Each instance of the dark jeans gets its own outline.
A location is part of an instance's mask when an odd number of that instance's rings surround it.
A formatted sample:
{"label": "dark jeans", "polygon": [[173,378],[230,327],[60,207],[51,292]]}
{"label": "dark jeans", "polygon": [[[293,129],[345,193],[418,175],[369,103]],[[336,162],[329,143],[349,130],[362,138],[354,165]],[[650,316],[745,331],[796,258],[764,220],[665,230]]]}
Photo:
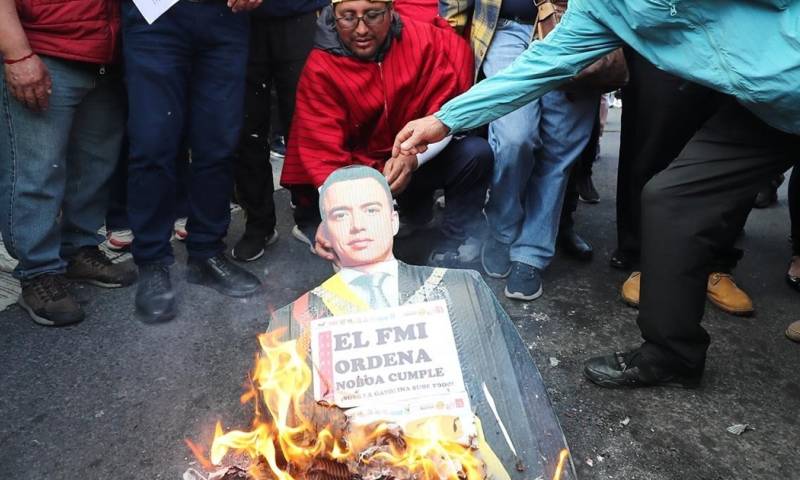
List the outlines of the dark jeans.
{"label": "dark jeans", "polygon": [[[120,158],[110,182],[110,196],[108,210],[106,216],[106,226],[108,231],[117,231],[131,228],[128,218],[127,203],[128,161],[128,145],[127,138],[125,138],[120,153]],[[189,208],[187,191],[188,187],[190,154],[188,149],[183,148],[177,163],[176,218],[188,217]]]}
{"label": "dark jeans", "polygon": [[[715,113],[721,98],[710,89],[687,81],[658,69],[643,57],[627,47],[625,52],[630,74],[629,84],[622,90],[624,102],[618,172],[616,206],[617,216],[618,250],[629,258],[637,260],[641,253],[641,234],[643,201],[641,196],[644,185],[655,175],[666,168],[681,151],[697,130]],[[717,266],[714,271],[730,271],[742,255],[741,251],[732,246],[715,254]]]}
{"label": "dark jeans", "polygon": [[[482,230],[482,212],[493,164],[493,153],[487,141],[480,137],[468,136],[460,139],[455,139],[438,155],[423,165],[413,174],[412,179],[405,191],[396,197],[400,213],[403,218],[421,223],[431,218],[434,199],[433,195],[436,189],[444,189],[446,202],[442,227],[445,234],[454,238],[462,239],[469,235],[478,236]],[[294,216],[296,224],[305,230],[319,224],[318,195],[316,189],[311,186],[295,186],[291,188],[293,202],[296,206]]]}
{"label": "dark jeans", "polygon": [[313,40],[317,17],[315,11],[295,17],[271,18],[252,17],[245,97],[245,115],[241,139],[234,167],[237,200],[246,212],[246,233],[265,237],[273,232],[276,222],[273,194],[274,186],[271,165],[269,159],[269,144],[272,86],[276,89],[280,122],[288,131],[294,109],[296,89],[304,63],[313,46]]}
{"label": "dark jeans", "polygon": [[796,163],[794,167],[789,181],[788,192],[788,198],[791,226],[792,254],[795,256],[800,256],[800,163]]}
{"label": "dark jeans", "polygon": [[642,193],[642,263],[641,298],[638,323],[645,341],[642,347],[642,355],[646,362],[688,372],[702,373],[710,337],[700,324],[703,315],[707,281],[715,251],[730,249],[742,228],[753,205],[753,199],[758,190],[800,158],[800,136],[786,134],[768,126],[732,99],[725,99],[718,112],[709,119],[691,139],[678,157],[646,184]]}
{"label": "dark jeans", "polygon": [[190,169],[188,230],[187,249],[190,257],[203,259],[216,255],[224,249],[223,238],[228,230],[233,183],[233,155],[238,144],[243,116],[245,76],[248,50],[249,16],[231,12],[224,2],[178,2],[152,25],[148,25],[131,2],[122,2],[123,46],[129,101],[128,127],[130,146],[128,190],[128,215],[134,235],[133,252],[137,264],[157,263],[168,264],[174,262],[170,244],[176,208],[177,170],[176,164],[185,140],[192,152]]}

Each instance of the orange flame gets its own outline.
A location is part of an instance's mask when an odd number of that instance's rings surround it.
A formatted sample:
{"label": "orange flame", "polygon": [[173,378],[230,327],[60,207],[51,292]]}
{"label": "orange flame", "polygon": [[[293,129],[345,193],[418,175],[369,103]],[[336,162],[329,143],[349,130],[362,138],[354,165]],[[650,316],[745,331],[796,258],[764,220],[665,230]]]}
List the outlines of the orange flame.
{"label": "orange flame", "polygon": [[[312,373],[306,360],[307,339],[279,341],[286,329],[259,335],[261,352],[257,355],[249,389],[240,399],[245,402],[255,399],[266,408],[262,415],[257,412],[251,431],[224,431],[218,422],[210,452],[211,463],[218,465],[229,451],[244,453],[254,459],[262,457],[278,480],[295,480],[288,470],[288,463],[299,471],[305,471],[316,458],[327,458],[344,462],[357,459],[361,464],[401,468],[413,473],[421,480],[454,480],[465,477],[469,480],[481,480],[485,478],[483,463],[473,450],[452,440],[452,432],[448,432],[435,418],[421,423],[401,437],[391,432],[398,430],[384,423],[361,427],[352,427],[346,434],[346,439],[336,439],[329,424],[322,429],[307,418],[302,406],[312,382]],[[380,442],[382,447],[370,449]]]}
{"label": "orange flame", "polygon": [[203,448],[193,442],[189,439],[185,439],[185,443],[189,448],[194,456],[198,461],[203,469],[210,470],[213,466],[212,462],[207,458],[203,450]]}

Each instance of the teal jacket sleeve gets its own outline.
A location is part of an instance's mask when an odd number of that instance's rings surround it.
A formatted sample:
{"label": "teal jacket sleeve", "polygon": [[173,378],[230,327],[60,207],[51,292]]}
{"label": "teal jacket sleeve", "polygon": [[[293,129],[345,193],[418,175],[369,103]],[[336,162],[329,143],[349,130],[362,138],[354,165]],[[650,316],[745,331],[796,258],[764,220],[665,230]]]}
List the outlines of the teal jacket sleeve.
{"label": "teal jacket sleeve", "polygon": [[596,60],[623,45],[620,39],[608,28],[588,12],[585,1],[573,0],[559,25],[543,40],[535,42],[508,67],[496,75],[479,83],[463,94],[446,103],[435,116],[451,129],[451,133],[456,133],[474,128],[501,117],[556,88],[570,79]]}

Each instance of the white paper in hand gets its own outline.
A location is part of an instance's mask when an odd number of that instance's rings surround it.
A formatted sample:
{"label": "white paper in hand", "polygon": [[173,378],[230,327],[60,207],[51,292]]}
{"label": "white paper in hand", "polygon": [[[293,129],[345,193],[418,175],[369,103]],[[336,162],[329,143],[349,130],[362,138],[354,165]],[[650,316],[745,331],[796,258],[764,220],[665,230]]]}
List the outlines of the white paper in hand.
{"label": "white paper in hand", "polygon": [[180,0],[133,0],[134,3],[147,22],[151,24],[176,3]]}

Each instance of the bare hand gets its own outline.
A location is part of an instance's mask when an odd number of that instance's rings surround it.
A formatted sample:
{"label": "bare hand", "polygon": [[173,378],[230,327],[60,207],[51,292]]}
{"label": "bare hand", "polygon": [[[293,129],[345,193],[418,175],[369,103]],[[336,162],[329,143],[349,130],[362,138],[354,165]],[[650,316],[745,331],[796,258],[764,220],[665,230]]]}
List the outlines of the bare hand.
{"label": "bare hand", "polygon": [[235,13],[252,10],[258,7],[262,2],[262,0],[228,0],[227,4],[230,9]]}
{"label": "bare hand", "polygon": [[415,155],[426,151],[429,144],[437,142],[446,137],[449,132],[449,128],[438,119],[432,115],[409,122],[397,135],[394,144],[392,152],[392,157]]}
{"label": "bare hand", "polygon": [[331,244],[328,240],[324,233],[322,224],[320,224],[315,235],[314,244],[314,250],[317,255],[325,260],[332,262],[338,265],[338,259]]}
{"label": "bare hand", "polygon": [[43,111],[47,109],[52,88],[52,81],[48,70],[45,64],[38,56],[34,55],[26,60],[12,64],[6,64],[4,68],[5,80],[13,97],[30,109],[36,111]]}
{"label": "bare hand", "polygon": [[418,160],[416,155],[409,155],[407,156],[402,155],[389,159],[384,166],[383,173],[390,187],[392,194],[395,195],[402,193],[411,181],[412,174],[418,168]]}

